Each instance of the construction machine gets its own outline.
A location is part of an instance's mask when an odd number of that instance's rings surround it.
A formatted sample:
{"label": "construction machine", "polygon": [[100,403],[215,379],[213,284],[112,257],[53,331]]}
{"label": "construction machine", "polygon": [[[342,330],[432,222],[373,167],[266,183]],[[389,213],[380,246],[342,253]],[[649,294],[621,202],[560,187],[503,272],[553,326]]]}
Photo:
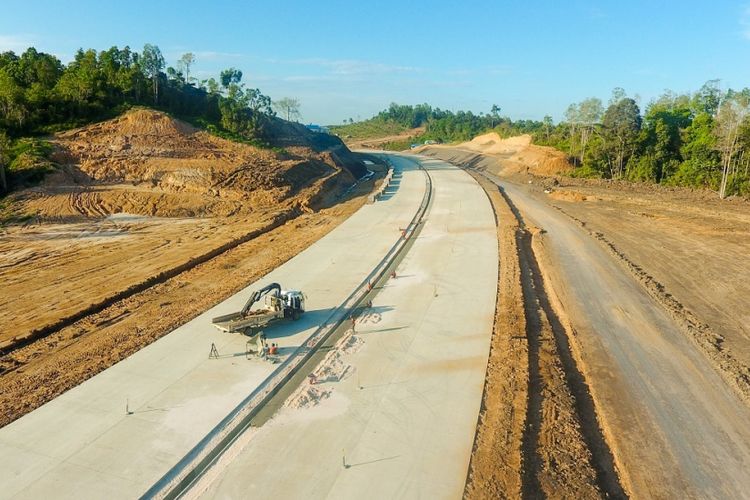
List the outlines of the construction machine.
{"label": "construction machine", "polygon": [[[252,293],[241,311],[213,318],[212,323],[221,331],[244,333],[248,335],[254,335],[259,330],[275,320],[287,318],[298,320],[305,311],[305,295],[299,290],[282,290],[278,283],[272,283]],[[264,299],[260,308],[252,309],[255,304],[260,302]]]}

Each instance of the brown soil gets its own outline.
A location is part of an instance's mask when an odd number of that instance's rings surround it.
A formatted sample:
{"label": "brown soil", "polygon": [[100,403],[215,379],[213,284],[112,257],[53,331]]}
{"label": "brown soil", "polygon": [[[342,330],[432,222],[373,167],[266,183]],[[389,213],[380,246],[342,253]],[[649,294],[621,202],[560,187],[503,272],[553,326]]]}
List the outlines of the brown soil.
{"label": "brown soil", "polygon": [[0,428],[130,355],[186,322],[285,262],[334,228],[364,203],[364,194],[371,186],[363,186],[359,196],[337,206],[312,214],[304,214],[276,229],[263,234],[183,273],[127,298],[113,303],[100,312],[88,316],[45,337],[0,358],[0,366],[5,370],[0,377]]}
{"label": "brown soil", "polygon": [[11,195],[10,212],[34,215],[29,222],[4,227],[0,245],[0,274],[5,292],[0,300],[0,348],[7,349],[43,335],[159,276],[169,275],[201,261],[219,249],[225,249],[314,208],[328,205],[339,191],[355,182],[351,172],[329,152],[298,145],[295,154],[281,154],[219,139],[156,111],[136,109],[114,120],[59,134],[55,139],[57,160],[65,162],[60,171],[48,177],[42,186]]}
{"label": "brown soil", "polygon": [[426,127],[418,127],[420,128],[409,129],[398,134],[374,138],[369,138],[365,139],[361,138],[343,138],[348,147],[352,149],[381,149],[389,143],[407,140],[424,134]]}
{"label": "brown soil", "polygon": [[[637,278],[652,297],[664,307],[681,327],[709,357],[727,382],[746,402],[750,403],[750,286],[750,255],[747,251],[747,243],[750,239],[750,204],[739,200],[721,202],[715,199],[696,200],[706,194],[678,190],[658,191],[611,188],[605,183],[595,188],[589,183],[564,180],[562,185],[574,184],[577,193],[588,199],[596,197],[600,202],[582,207],[570,201],[554,205],[582,226]],[[620,212],[615,216],[610,207],[615,204]]]}
{"label": "brown soil", "polygon": [[374,181],[363,183],[344,199],[340,198],[364,167],[336,138],[319,137],[291,124],[276,127],[277,140],[287,148],[281,153],[219,139],[156,111],[136,110],[113,120],[56,135],[56,158],[63,166],[39,187],[12,194],[5,216],[32,215],[30,221],[3,226],[0,238],[0,278],[5,286],[0,305],[0,426],[4,425],[139,349],[284,262],[337,225],[362,204]]}
{"label": "brown soil", "polygon": [[515,209],[494,185],[478,174],[471,172],[486,191],[497,216],[500,263],[498,304],[480,416],[465,494],[466,498],[597,498],[605,496],[622,497],[624,493],[619,483],[610,452],[598,427],[594,406],[583,378],[570,351],[567,331],[549,299],[536,254],[539,250],[531,241],[542,236],[536,229],[525,227]]}
{"label": "brown soil", "polygon": [[439,148],[426,151],[459,164],[494,173],[499,172],[548,198],[550,204],[584,227],[641,282],[650,295],[663,305],[685,332],[707,355],[727,382],[745,401],[750,402],[750,258],[747,250],[750,239],[750,201],[740,199],[719,200],[714,192],[625,182],[536,175],[522,173],[499,157]]}
{"label": "brown soil", "polygon": [[520,230],[518,222],[497,189],[481,176],[474,175],[486,191],[494,209],[498,226],[499,266],[499,277],[496,313],[481,409],[465,494],[466,498],[521,498],[523,471],[522,444],[524,433],[528,392],[528,345],[516,234]]}
{"label": "brown soil", "polygon": [[[563,174],[571,171],[573,167],[568,161],[565,154],[553,148],[531,144],[531,135],[524,135],[502,139],[497,133],[493,132],[476,137],[470,141],[456,145],[449,145],[427,146],[414,150],[418,153],[433,151],[441,151],[442,156],[463,153],[475,156],[479,155],[498,160],[486,163],[485,169],[496,175],[508,175],[516,173],[525,173],[544,176]],[[468,158],[463,158],[462,164],[466,162]]]}
{"label": "brown soil", "polygon": [[[750,404],[750,312],[750,254],[746,251],[750,233],[750,202],[741,199],[719,200],[714,192],[612,181],[576,179],[560,176],[531,175],[498,157],[479,154],[473,151],[432,148],[424,152],[479,171],[497,172],[541,198],[582,227],[637,279],[656,302],[662,305],[689,338],[699,346],[730,387],[746,402]],[[552,287],[546,287],[550,291],[548,306],[559,319],[558,327],[551,321],[561,359],[581,418],[583,438],[592,454],[601,490],[615,495],[624,494],[630,486],[630,470],[615,470],[614,464],[628,463],[620,457],[613,457],[607,445],[614,442],[605,422],[597,418],[594,401],[587,388],[581,349]],[[533,235],[531,244],[543,281],[555,282],[560,276],[546,250],[545,236]],[[626,402],[615,402],[612,411],[633,414]],[[501,432],[507,422],[502,421],[494,428],[477,432]],[[621,485],[620,492],[612,480],[619,472]],[[575,365],[582,367],[582,373],[576,374]],[[527,323],[531,316],[527,300]],[[565,335],[556,334],[561,328]],[[533,388],[533,362],[531,379]],[[530,402],[534,392],[530,389]]]}

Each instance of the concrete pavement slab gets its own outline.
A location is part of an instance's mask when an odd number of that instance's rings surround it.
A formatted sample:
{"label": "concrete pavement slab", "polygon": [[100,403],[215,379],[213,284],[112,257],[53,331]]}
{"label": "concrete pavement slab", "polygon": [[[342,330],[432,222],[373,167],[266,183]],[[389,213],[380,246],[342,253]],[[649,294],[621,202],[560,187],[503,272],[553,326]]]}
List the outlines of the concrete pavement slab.
{"label": "concrete pavement slab", "polygon": [[[272,281],[306,292],[308,311],[299,322],[282,322],[266,330],[269,339],[279,344],[287,355],[302,343],[315,329],[361,282],[399,238],[399,228],[408,224],[422,200],[425,187],[424,174],[407,162],[401,164],[396,182],[382,201],[364,207],[328,235],[262,279],[132,356],[0,430],[0,484],[4,485],[0,497],[113,498],[131,498],[141,494],[183,456],[247,395],[272,373],[276,366],[256,359],[244,359],[246,337],[217,331],[211,324],[211,318],[240,309],[253,290]],[[221,358],[208,360],[212,342],[218,348]],[[28,467],[36,455],[48,458]],[[21,446],[25,453],[11,452]],[[126,415],[126,404],[132,414]]]}
{"label": "concrete pavement slab", "polygon": [[373,310],[363,316],[354,333],[361,343],[357,351],[341,351],[339,361],[349,367],[343,380],[325,382],[315,387],[330,394],[312,406],[287,406],[256,432],[224,469],[208,472],[216,477],[204,495],[209,498],[416,498],[460,498],[463,492],[480,404],[494,316],[498,266],[496,230],[492,208],[480,187],[463,171],[442,162],[424,161],[433,178],[434,200],[421,233],[397,271],[397,278],[389,280],[375,299]]}

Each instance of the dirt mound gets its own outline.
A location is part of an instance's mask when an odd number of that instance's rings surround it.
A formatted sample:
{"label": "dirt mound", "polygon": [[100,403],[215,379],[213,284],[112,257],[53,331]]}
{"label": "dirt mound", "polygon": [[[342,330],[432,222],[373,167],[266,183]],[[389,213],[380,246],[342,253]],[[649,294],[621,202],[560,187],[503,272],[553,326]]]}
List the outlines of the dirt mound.
{"label": "dirt mound", "polygon": [[570,172],[573,167],[568,161],[565,154],[551,147],[533,145],[529,134],[503,139],[495,132],[478,136],[470,141],[454,146],[431,146],[422,150],[441,148],[449,148],[453,150],[460,150],[499,158],[497,164],[500,168],[488,169],[497,175],[503,175],[517,173],[527,173],[542,176],[550,176],[564,174]]}
{"label": "dirt mound", "polygon": [[531,137],[529,134],[503,139],[495,132],[478,136],[468,142],[464,143],[458,146],[471,149],[488,154],[499,154],[514,153],[521,149],[528,147],[531,143]]}
{"label": "dirt mound", "polygon": [[107,134],[114,132],[123,137],[175,136],[190,135],[199,130],[186,123],[174,119],[163,113],[147,109],[135,109],[115,119],[79,129],[63,132],[57,135],[61,138],[76,138],[89,137],[93,139],[102,137]]}
{"label": "dirt mound", "polygon": [[339,142],[321,140],[301,126],[288,128],[281,134],[292,148],[282,153],[218,138],[163,113],[147,109],[135,109],[115,119],[58,134],[53,140],[56,147],[54,158],[61,166],[60,170],[47,178],[41,187],[18,194],[15,209],[43,221],[79,216],[98,217],[120,212],[171,217],[245,214],[262,209],[296,205],[306,207],[325,190],[319,180],[331,178],[336,181],[325,185],[326,190],[353,183],[355,175],[364,173],[364,166]]}

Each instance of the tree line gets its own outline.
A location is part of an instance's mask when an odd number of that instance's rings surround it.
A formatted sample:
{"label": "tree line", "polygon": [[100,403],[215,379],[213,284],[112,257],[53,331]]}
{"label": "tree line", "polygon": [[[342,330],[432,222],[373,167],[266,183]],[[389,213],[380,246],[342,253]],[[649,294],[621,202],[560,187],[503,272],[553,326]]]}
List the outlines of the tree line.
{"label": "tree line", "polygon": [[[503,136],[533,132],[541,124],[532,120],[520,120],[513,122],[509,118],[501,116],[501,108],[497,105],[493,105],[487,113],[481,112],[477,114],[470,111],[459,110],[455,112],[438,108],[433,108],[430,104],[406,105],[392,103],[388,108],[380,112],[375,116],[361,123],[372,123],[397,124],[402,130],[425,127],[424,131],[413,140],[433,140],[441,142],[466,141],[489,130],[495,130]],[[332,127],[339,135],[347,133],[347,123],[354,125],[354,121],[350,119],[342,126]]]}
{"label": "tree line", "polygon": [[70,63],[65,65],[55,56],[30,48],[18,55],[11,51],[0,53],[0,193],[8,189],[5,168],[9,167],[12,175],[15,166],[17,181],[37,181],[48,169],[31,168],[30,164],[40,164],[47,149],[38,139],[18,139],[24,137],[48,134],[116,116],[132,106],[141,105],[163,110],[223,136],[262,145],[268,136],[268,126],[277,108],[288,120],[299,118],[299,101],[288,97],[274,103],[257,88],[249,88],[242,82],[243,72],[235,68],[228,68],[215,78],[198,80],[190,74],[196,59],[193,53],[185,53],[177,60],[175,66],[168,66],[158,45],[146,44],[141,52],[115,46],[103,51],[79,49]]}
{"label": "tree line", "polygon": [[[565,152],[574,166],[574,176],[609,178],[716,190],[721,198],[732,195],[750,196],[750,89],[722,91],[719,80],[707,81],[697,92],[681,94],[667,91],[647,104],[642,114],[637,98],[629,97],[622,88],[615,88],[605,107],[601,99],[593,97],[569,105],[563,119],[557,125],[549,115],[542,120],[514,120],[500,115],[501,108],[494,104],[488,113],[475,114],[470,111],[447,111],[424,104],[413,106],[394,103],[366,122],[395,123],[404,129],[425,127],[425,132],[411,139],[415,141],[433,140],[441,142],[464,141],[493,130],[503,137],[529,133],[536,144],[552,146]],[[346,132],[346,126],[335,128],[339,134]]]}
{"label": "tree line", "polygon": [[750,89],[722,91],[718,80],[710,80],[696,92],[681,94],[665,91],[662,95],[648,103],[642,114],[636,99],[628,96],[622,88],[616,88],[605,108],[600,98],[592,97],[570,105],[566,111],[564,120],[554,127],[549,119],[534,134],[535,142],[556,147],[566,152],[576,167],[576,175],[650,182],[669,185],[708,188],[716,190],[721,198],[731,195],[750,195]]}
{"label": "tree line", "polygon": [[222,71],[218,79],[212,78],[200,81],[192,77],[190,71],[196,59],[192,53],[184,54],[177,62],[176,67],[166,67],[165,59],[157,45],[146,44],[141,52],[115,47],[102,51],[79,49],[70,64],[64,65],[57,57],[30,48],[20,55],[10,52],[0,53],[0,127],[12,137],[52,132],[115,116],[132,105],[147,105],[184,117],[192,117],[248,138],[262,138],[269,118],[275,115],[271,99],[256,88],[247,88],[242,82],[242,71],[232,68]]}

